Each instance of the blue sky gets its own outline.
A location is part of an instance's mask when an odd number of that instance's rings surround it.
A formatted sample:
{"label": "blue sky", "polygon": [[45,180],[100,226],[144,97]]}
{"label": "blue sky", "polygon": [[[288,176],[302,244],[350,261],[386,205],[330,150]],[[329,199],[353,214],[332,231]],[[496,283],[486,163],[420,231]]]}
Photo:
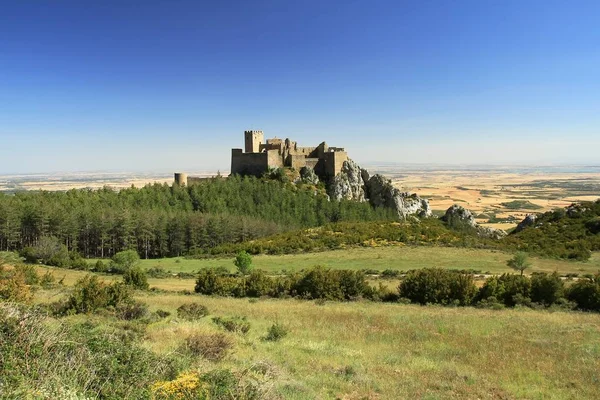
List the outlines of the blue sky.
{"label": "blue sky", "polygon": [[0,173],[102,170],[132,170],[155,171],[228,169],[231,147],[242,147],[244,129],[262,129],[267,136],[289,137],[306,146],[325,140],[331,145],[347,147],[351,157],[361,162],[481,164],[600,163],[600,1],[376,1],[125,1],[0,1]]}

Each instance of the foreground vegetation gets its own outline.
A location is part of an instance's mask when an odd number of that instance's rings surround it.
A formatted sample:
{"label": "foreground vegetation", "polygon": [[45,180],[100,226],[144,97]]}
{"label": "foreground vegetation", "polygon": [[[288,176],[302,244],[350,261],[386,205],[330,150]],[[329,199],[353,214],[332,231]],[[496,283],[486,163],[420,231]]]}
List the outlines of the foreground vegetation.
{"label": "foreground vegetation", "polygon": [[[89,328],[108,325],[113,334],[135,330],[140,357],[155,357],[153,366],[136,374],[139,383],[148,383],[147,388],[129,389],[128,398],[143,398],[155,388],[155,394],[162,388],[180,391],[187,377],[215,376],[215,371],[224,371],[229,390],[252,387],[260,391],[260,398],[311,399],[317,398],[372,399],[423,398],[437,399],[454,398],[495,398],[594,399],[600,387],[595,375],[599,367],[600,319],[597,314],[550,312],[521,309],[496,311],[484,309],[431,307],[363,302],[343,303],[321,303],[293,300],[268,300],[250,301],[239,299],[140,292],[135,299],[148,303],[152,312],[171,313],[157,322],[121,322],[109,316],[74,316],[61,319],[61,325],[77,326],[83,323]],[[222,334],[229,339],[225,355],[219,361],[191,355],[184,347],[186,339],[196,335],[204,339]],[[176,316],[178,307],[200,301],[210,313],[199,320],[189,321]],[[213,321],[212,316],[224,318],[243,318],[251,326],[247,333],[228,332]],[[286,329],[288,335],[277,341],[264,340],[275,322]],[[161,371],[159,367],[173,356],[180,360],[171,370],[165,369],[156,382],[151,383]],[[70,385],[71,393],[95,395],[82,387]],[[51,291],[37,293],[40,302],[52,295]],[[116,362],[121,355],[113,350],[106,356]],[[55,327],[56,323],[51,319],[45,323]],[[55,369],[60,361],[52,358]],[[42,380],[28,390],[40,387]],[[105,398],[118,398],[107,392]]]}
{"label": "foreground vegetation", "polygon": [[[86,275],[71,287],[58,282],[51,274],[38,274],[33,266],[19,264],[0,268],[0,351],[3,361],[0,365],[0,398],[209,399],[303,399],[326,398],[356,399],[437,398],[593,398],[600,388],[595,372],[600,368],[600,314],[566,311],[572,307],[600,310],[600,282],[597,277],[582,279],[566,285],[557,275],[539,274],[533,276],[505,275],[488,279],[481,289],[474,287],[471,275],[439,269],[413,270],[402,280],[396,292],[369,284],[361,271],[314,269],[290,276],[270,277],[255,269],[246,276],[203,271],[195,283],[199,292],[222,279],[227,284],[244,284],[246,298],[219,297],[136,289],[144,286],[143,270],[131,265],[123,280],[116,274],[106,283],[95,274]],[[260,289],[277,290],[283,280],[284,297],[297,294],[299,299],[267,299]],[[389,294],[394,303],[357,300],[369,295]],[[408,305],[406,299],[418,303],[441,303],[447,307]],[[479,308],[455,306],[477,304]]]}

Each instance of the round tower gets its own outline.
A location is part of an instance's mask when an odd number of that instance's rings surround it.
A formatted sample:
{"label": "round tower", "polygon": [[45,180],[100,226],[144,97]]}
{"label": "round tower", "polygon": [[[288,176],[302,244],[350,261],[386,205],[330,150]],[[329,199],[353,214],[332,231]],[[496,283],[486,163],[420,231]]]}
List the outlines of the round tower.
{"label": "round tower", "polygon": [[188,175],[185,173],[175,173],[174,176],[174,183],[180,186],[186,186],[188,181]]}

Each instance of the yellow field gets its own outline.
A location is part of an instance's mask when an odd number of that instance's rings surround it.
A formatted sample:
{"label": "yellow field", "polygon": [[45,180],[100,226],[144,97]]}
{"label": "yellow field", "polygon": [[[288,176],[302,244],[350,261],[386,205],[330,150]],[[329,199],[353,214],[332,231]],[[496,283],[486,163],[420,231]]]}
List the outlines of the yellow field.
{"label": "yellow field", "polygon": [[[518,223],[529,213],[547,211],[554,208],[567,206],[573,202],[582,201],[592,201],[600,198],[600,190],[590,190],[600,184],[600,173],[575,173],[536,171],[516,173],[508,172],[501,169],[497,170],[473,171],[475,170],[396,171],[392,169],[385,172],[391,175],[397,175],[401,173],[401,177],[393,179],[394,185],[402,190],[418,193],[421,197],[429,199],[432,210],[445,210],[454,204],[459,204],[477,214],[484,213],[493,213],[499,218],[514,217]],[[508,209],[501,204],[514,200],[527,200],[540,207],[538,210]],[[503,229],[514,227],[517,223],[486,224],[487,218],[482,218],[477,221],[487,226]]]}

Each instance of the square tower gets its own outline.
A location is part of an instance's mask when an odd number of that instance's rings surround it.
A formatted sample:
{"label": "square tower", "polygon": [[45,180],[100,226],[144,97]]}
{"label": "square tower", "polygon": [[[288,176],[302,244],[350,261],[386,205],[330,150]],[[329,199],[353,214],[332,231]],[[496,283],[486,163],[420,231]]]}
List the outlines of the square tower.
{"label": "square tower", "polygon": [[257,131],[252,130],[248,131],[245,131],[245,153],[260,153],[260,146],[264,140],[264,136],[263,131]]}

